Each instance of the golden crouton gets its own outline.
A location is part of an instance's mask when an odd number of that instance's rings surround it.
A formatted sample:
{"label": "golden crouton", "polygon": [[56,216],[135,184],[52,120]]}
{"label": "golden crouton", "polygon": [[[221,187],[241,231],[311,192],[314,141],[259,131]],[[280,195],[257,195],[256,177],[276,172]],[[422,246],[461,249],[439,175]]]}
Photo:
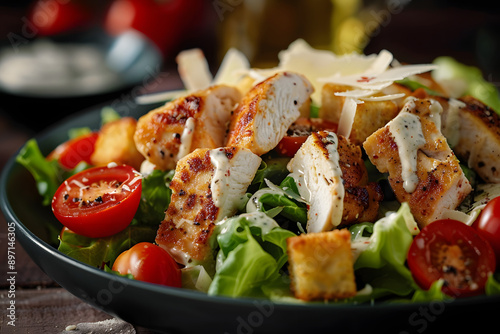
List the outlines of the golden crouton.
{"label": "golden crouton", "polygon": [[105,165],[111,162],[114,162],[118,164],[126,164],[139,170],[144,157],[140,154],[136,148],[133,136],[135,132],[137,122],[134,118],[128,117],[123,117],[121,119],[107,123],[102,126],[97,140],[95,144],[95,150],[91,157],[92,164],[97,165]]}
{"label": "golden crouton", "polygon": [[[399,101],[386,100],[384,101],[366,101],[357,105],[356,113],[354,117],[351,134],[349,138],[352,142],[359,145],[363,143],[365,139],[378,129],[384,126],[399,113],[400,108],[398,104]],[[345,99],[345,97],[335,95],[335,93],[351,90],[350,86],[338,85],[329,83],[324,85],[322,91],[322,103],[318,117],[338,123],[341,115]],[[389,93],[401,93],[410,94],[410,91],[401,86],[394,86]]]}
{"label": "golden crouton", "polygon": [[356,294],[356,289],[350,240],[350,233],[344,229],[325,232],[304,234],[299,236],[288,238],[287,241],[289,261],[289,270],[291,281],[290,287],[296,297],[305,301],[336,299],[351,297]]}

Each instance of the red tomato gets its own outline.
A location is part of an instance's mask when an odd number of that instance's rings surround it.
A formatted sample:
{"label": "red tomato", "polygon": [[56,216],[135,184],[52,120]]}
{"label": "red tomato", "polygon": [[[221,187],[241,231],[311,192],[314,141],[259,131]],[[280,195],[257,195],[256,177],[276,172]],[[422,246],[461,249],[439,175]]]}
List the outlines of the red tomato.
{"label": "red tomato", "polygon": [[135,279],[142,281],[169,286],[174,287],[181,287],[181,273],[177,264],[166,250],[154,244],[146,242],[141,242],[119,255],[112,266],[112,270],[118,272],[123,275],[129,274],[133,275]]}
{"label": "red tomato", "polygon": [[497,267],[500,267],[500,197],[497,197],[490,200],[474,223],[472,227],[476,228],[478,234],[480,235],[489,242],[495,253],[497,261]]}
{"label": "red tomato", "polygon": [[407,261],[413,276],[418,285],[427,291],[433,282],[439,279],[444,279],[445,283],[441,291],[451,296],[460,297],[482,294],[489,275],[495,271],[495,255],[489,243],[476,233],[475,229],[459,221],[448,219],[444,219],[433,222],[422,229],[420,233],[415,237],[409,250]]}
{"label": "red tomato", "polygon": [[47,159],[57,159],[62,166],[68,169],[73,169],[82,161],[92,164],[90,158],[94,151],[95,147],[95,143],[98,137],[98,132],[92,132],[91,134],[83,135],[73,139],[71,139],[61,144],[52,152],[48,155]]}
{"label": "red tomato", "polygon": [[92,11],[84,4],[86,2],[70,1],[40,0],[35,2],[29,14],[29,22],[33,24],[36,28],[36,33],[43,36],[53,35],[84,26],[89,23],[92,18]]}
{"label": "red tomato", "polygon": [[96,167],[85,170],[67,179],[57,190],[52,201],[52,209],[57,219],[65,226],[76,233],[85,236],[95,238],[111,236],[125,229],[131,222],[139,205],[142,188],[142,179],[139,173],[129,166],[124,165],[112,167]]}
{"label": "red tomato", "polygon": [[276,148],[279,154],[290,157],[293,157],[297,151],[306,140],[311,133],[314,132],[325,130],[336,132],[338,126],[336,123],[318,118],[300,118],[292,124],[287,132],[287,134],[278,144]]}
{"label": "red tomato", "polygon": [[111,4],[106,15],[105,22],[105,27],[108,32],[113,35],[118,35],[130,29],[134,29],[142,33],[158,46],[160,50],[167,54],[177,47],[182,38],[186,38],[186,33],[199,27],[203,20],[203,12],[204,0],[115,0]]}

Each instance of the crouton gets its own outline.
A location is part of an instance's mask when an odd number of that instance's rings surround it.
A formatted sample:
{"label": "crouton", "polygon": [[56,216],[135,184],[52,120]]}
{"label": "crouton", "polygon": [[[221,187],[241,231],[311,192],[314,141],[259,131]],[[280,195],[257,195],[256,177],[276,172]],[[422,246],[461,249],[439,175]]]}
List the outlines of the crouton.
{"label": "crouton", "polygon": [[137,122],[134,118],[128,117],[123,117],[121,119],[104,124],[101,129],[97,140],[95,144],[95,150],[91,157],[91,161],[93,165],[106,165],[111,162],[114,162],[118,164],[125,164],[139,170],[144,157],[139,152],[135,146],[134,137]]}
{"label": "crouton", "polygon": [[[399,113],[400,108],[399,104],[400,100],[385,100],[383,101],[365,101],[357,105],[356,113],[354,119],[351,134],[349,138],[352,142],[358,145],[362,144],[368,136],[380,128],[384,126]],[[335,95],[335,93],[347,91],[353,89],[348,86],[328,83],[323,86],[322,93],[322,103],[318,117],[338,123],[339,122],[345,99],[345,97]],[[399,85],[394,85],[387,89],[387,94],[392,94],[401,93],[410,94],[410,91]]]}
{"label": "crouton", "polygon": [[353,265],[353,259],[351,251],[350,234],[346,229],[325,232],[304,234],[299,236],[288,238],[287,241],[289,261],[289,270],[291,281],[290,287],[295,296],[304,301],[338,299],[351,297],[356,294],[356,286]]}

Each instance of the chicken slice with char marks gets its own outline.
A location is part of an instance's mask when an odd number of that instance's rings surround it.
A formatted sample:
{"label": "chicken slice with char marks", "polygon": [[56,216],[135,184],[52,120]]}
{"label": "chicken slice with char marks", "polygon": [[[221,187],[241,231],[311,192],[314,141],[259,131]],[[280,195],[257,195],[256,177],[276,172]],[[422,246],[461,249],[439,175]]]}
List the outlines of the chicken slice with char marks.
{"label": "chicken slice with char marks", "polygon": [[[464,104],[458,107],[454,106],[446,108],[450,117],[454,117],[458,118],[459,135],[456,143],[453,148],[458,157],[471,168],[476,171],[483,180],[488,183],[500,183],[500,116],[494,111],[478,100],[470,96],[467,96],[460,99]],[[457,112],[456,116],[450,115]]]}
{"label": "chicken slice with char marks", "polygon": [[319,131],[311,134],[287,166],[295,179],[301,196],[309,202],[307,232],[319,232],[331,230],[338,226],[343,226],[362,221],[375,221],[378,216],[379,203],[383,198],[382,192],[377,183],[368,183],[368,175],[362,159],[361,148],[344,137],[328,131]]}
{"label": "chicken slice with char marks", "polygon": [[203,262],[211,259],[212,253],[212,247],[210,240],[217,222],[236,213],[239,204],[261,163],[261,158],[245,148],[225,147],[214,149],[197,149],[180,160],[177,165],[174,177],[170,185],[172,192],[171,201],[161,224],[157,232],[156,243],[171,254],[177,262],[186,265]]}
{"label": "chicken slice with char marks", "polygon": [[370,160],[381,173],[389,172],[389,182],[399,202],[407,202],[416,220],[421,228],[440,218],[441,213],[446,209],[455,209],[471,191],[471,186],[464,174],[455,155],[448,145],[446,139],[441,133],[440,129],[442,106],[437,100],[411,98],[396,118],[367,138],[363,146]]}
{"label": "chicken slice with char marks", "polygon": [[167,103],[163,106],[153,110],[139,119],[134,137],[137,148],[146,159],[161,170],[174,169],[178,160],[188,153],[197,148],[215,148],[224,146],[226,131],[232,110],[241,98],[241,94],[237,88],[222,85],[218,85],[190,94]]}
{"label": "chicken slice with char marks", "polygon": [[247,148],[259,156],[273,149],[285,135],[291,124],[299,118],[301,106],[308,102],[313,91],[313,86],[304,76],[290,72],[280,72],[256,85],[245,95],[232,115],[226,146],[235,146]]}

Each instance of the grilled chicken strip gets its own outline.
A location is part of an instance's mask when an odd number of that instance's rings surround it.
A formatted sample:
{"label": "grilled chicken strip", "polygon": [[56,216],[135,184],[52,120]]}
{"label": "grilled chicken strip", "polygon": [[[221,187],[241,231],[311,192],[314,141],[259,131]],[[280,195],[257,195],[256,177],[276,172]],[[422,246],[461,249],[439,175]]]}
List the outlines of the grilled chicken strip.
{"label": "grilled chicken strip", "polygon": [[[454,118],[458,118],[459,135],[456,143],[453,149],[459,158],[471,168],[476,171],[483,180],[488,183],[500,183],[500,116],[493,110],[488,107],[478,100],[470,96],[466,96],[459,100],[465,104],[458,107],[454,106],[446,108],[448,112],[448,117]],[[456,117],[451,113],[457,113]]]}
{"label": "grilled chicken strip", "polygon": [[177,262],[186,265],[203,262],[210,259],[212,255],[212,248],[210,244],[210,239],[217,222],[236,213],[239,204],[261,163],[261,158],[245,148],[227,147],[214,149],[197,149],[180,160],[177,165],[174,177],[170,185],[172,192],[171,200],[164,219],[157,232],[156,243],[171,254]]}
{"label": "grilled chicken strip", "polygon": [[151,111],[139,119],[134,137],[137,148],[145,158],[161,170],[174,169],[178,160],[196,148],[215,148],[224,146],[225,136],[231,112],[242,96],[237,88],[222,85],[218,85],[191,94],[167,103],[163,106]]}
{"label": "grilled chicken strip", "polygon": [[417,222],[421,228],[440,218],[440,214],[445,209],[455,209],[471,191],[471,186],[461,169],[457,158],[449,147],[445,138],[440,132],[440,114],[442,110],[441,104],[431,99],[420,99],[412,98],[405,105],[396,118],[367,138],[363,146],[369,158],[381,173],[389,172],[389,182],[399,202],[407,202]]}
{"label": "grilled chicken strip", "polygon": [[274,148],[285,135],[288,128],[300,115],[300,107],[308,101],[313,91],[313,86],[304,76],[290,72],[280,72],[256,85],[245,95],[232,115],[226,146],[235,146],[247,148],[256,154],[261,155],[268,152]]}
{"label": "grilled chicken strip", "polygon": [[344,136],[337,136],[334,132],[320,131],[311,134],[287,166],[295,179],[301,196],[309,202],[307,232],[319,232],[332,230],[336,227],[362,221],[376,221],[378,214],[379,203],[383,198],[382,191],[376,183],[368,183],[368,175],[362,159],[361,148],[351,143]]}

